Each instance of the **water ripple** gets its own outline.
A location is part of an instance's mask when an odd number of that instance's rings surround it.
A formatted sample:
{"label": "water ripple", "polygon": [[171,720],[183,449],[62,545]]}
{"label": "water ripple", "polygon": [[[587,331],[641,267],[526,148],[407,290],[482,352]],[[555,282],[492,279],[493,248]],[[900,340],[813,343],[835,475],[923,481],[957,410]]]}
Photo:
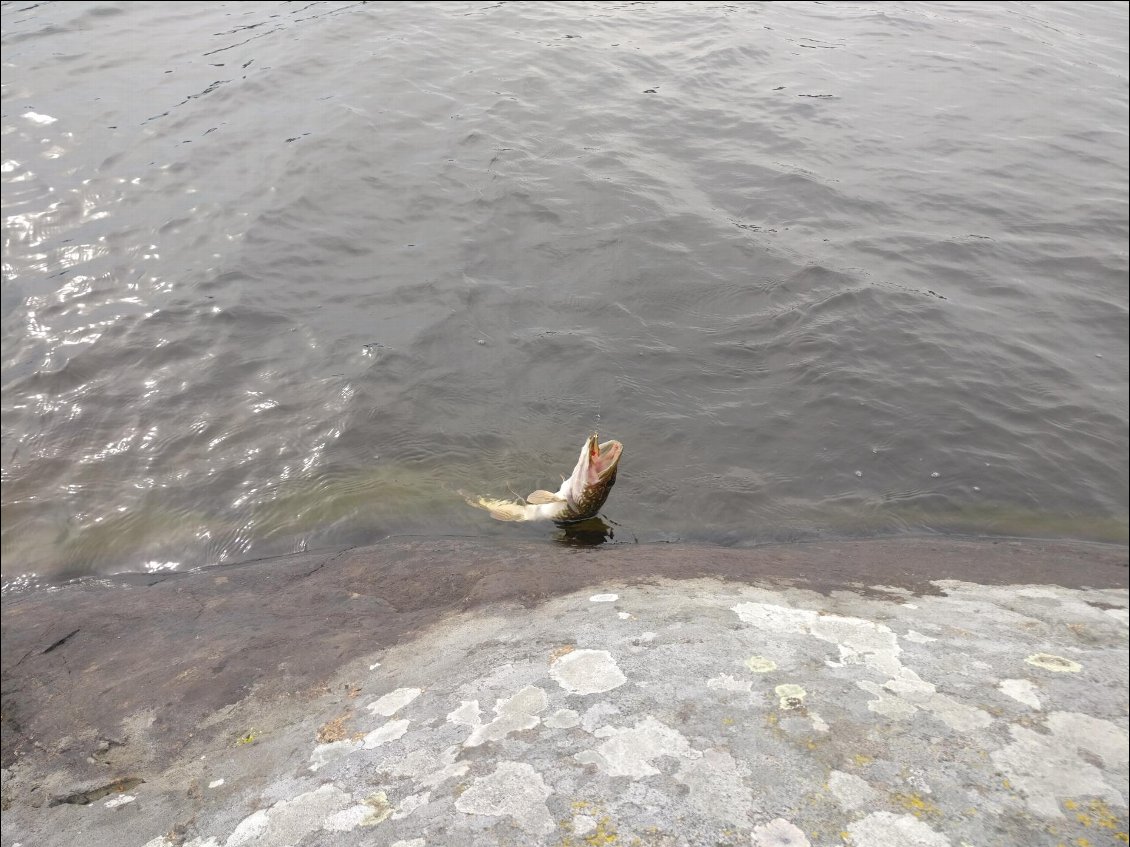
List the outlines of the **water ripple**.
{"label": "water ripple", "polygon": [[1127,539],[1127,9],[1116,4],[345,4],[3,6],[3,464],[2,542],[4,591],[88,574],[178,568],[411,533],[546,536],[535,527],[500,526],[464,506],[460,490],[505,496],[554,485],[590,428],[624,441],[627,458],[608,509],[626,538],[730,543],[926,531]]}

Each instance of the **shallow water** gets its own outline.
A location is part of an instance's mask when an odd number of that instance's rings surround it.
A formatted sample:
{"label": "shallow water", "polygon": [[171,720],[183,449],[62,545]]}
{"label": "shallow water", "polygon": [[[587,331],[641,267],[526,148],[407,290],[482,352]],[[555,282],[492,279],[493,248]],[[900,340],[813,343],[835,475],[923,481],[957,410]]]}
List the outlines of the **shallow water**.
{"label": "shallow water", "polygon": [[557,485],[590,429],[625,442],[625,461],[605,511],[615,541],[692,539],[729,543],[926,531],[1055,536],[1126,542],[1128,521],[1127,10],[1126,4],[470,4],[466,3],[48,4],[3,4],[3,578],[6,587],[114,571],[180,568],[408,534],[555,537],[552,527],[494,523],[457,492],[504,496]]}

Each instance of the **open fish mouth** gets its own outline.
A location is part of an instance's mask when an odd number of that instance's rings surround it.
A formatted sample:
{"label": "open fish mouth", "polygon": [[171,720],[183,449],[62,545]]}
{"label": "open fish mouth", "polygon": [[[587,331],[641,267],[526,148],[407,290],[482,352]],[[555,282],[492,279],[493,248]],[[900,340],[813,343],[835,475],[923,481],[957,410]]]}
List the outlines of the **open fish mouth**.
{"label": "open fish mouth", "polygon": [[598,435],[594,433],[587,441],[588,460],[586,472],[586,481],[591,484],[608,481],[616,472],[622,454],[623,446],[619,441],[611,440],[602,443],[598,443]]}

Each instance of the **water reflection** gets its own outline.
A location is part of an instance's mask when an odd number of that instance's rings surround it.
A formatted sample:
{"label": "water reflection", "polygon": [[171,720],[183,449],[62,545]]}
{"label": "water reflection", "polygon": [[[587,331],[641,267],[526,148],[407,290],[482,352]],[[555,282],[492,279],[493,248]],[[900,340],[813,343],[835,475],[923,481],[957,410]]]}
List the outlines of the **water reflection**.
{"label": "water reflection", "polygon": [[557,530],[553,536],[553,540],[566,546],[585,547],[591,547],[614,541],[615,537],[614,527],[599,516],[568,524],[559,524]]}

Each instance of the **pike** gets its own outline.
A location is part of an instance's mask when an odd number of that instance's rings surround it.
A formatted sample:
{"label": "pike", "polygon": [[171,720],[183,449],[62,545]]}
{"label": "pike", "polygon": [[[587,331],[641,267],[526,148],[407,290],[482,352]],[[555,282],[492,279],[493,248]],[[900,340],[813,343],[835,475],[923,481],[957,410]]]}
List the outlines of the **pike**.
{"label": "pike", "polygon": [[531,493],[523,503],[516,500],[502,500],[482,497],[466,500],[470,505],[487,510],[494,518],[504,521],[528,521],[549,520],[558,523],[572,523],[594,517],[605,502],[615,482],[623,444],[614,440],[598,443],[598,436],[594,433],[585,442],[571,476],[564,479],[557,493],[539,489]]}

